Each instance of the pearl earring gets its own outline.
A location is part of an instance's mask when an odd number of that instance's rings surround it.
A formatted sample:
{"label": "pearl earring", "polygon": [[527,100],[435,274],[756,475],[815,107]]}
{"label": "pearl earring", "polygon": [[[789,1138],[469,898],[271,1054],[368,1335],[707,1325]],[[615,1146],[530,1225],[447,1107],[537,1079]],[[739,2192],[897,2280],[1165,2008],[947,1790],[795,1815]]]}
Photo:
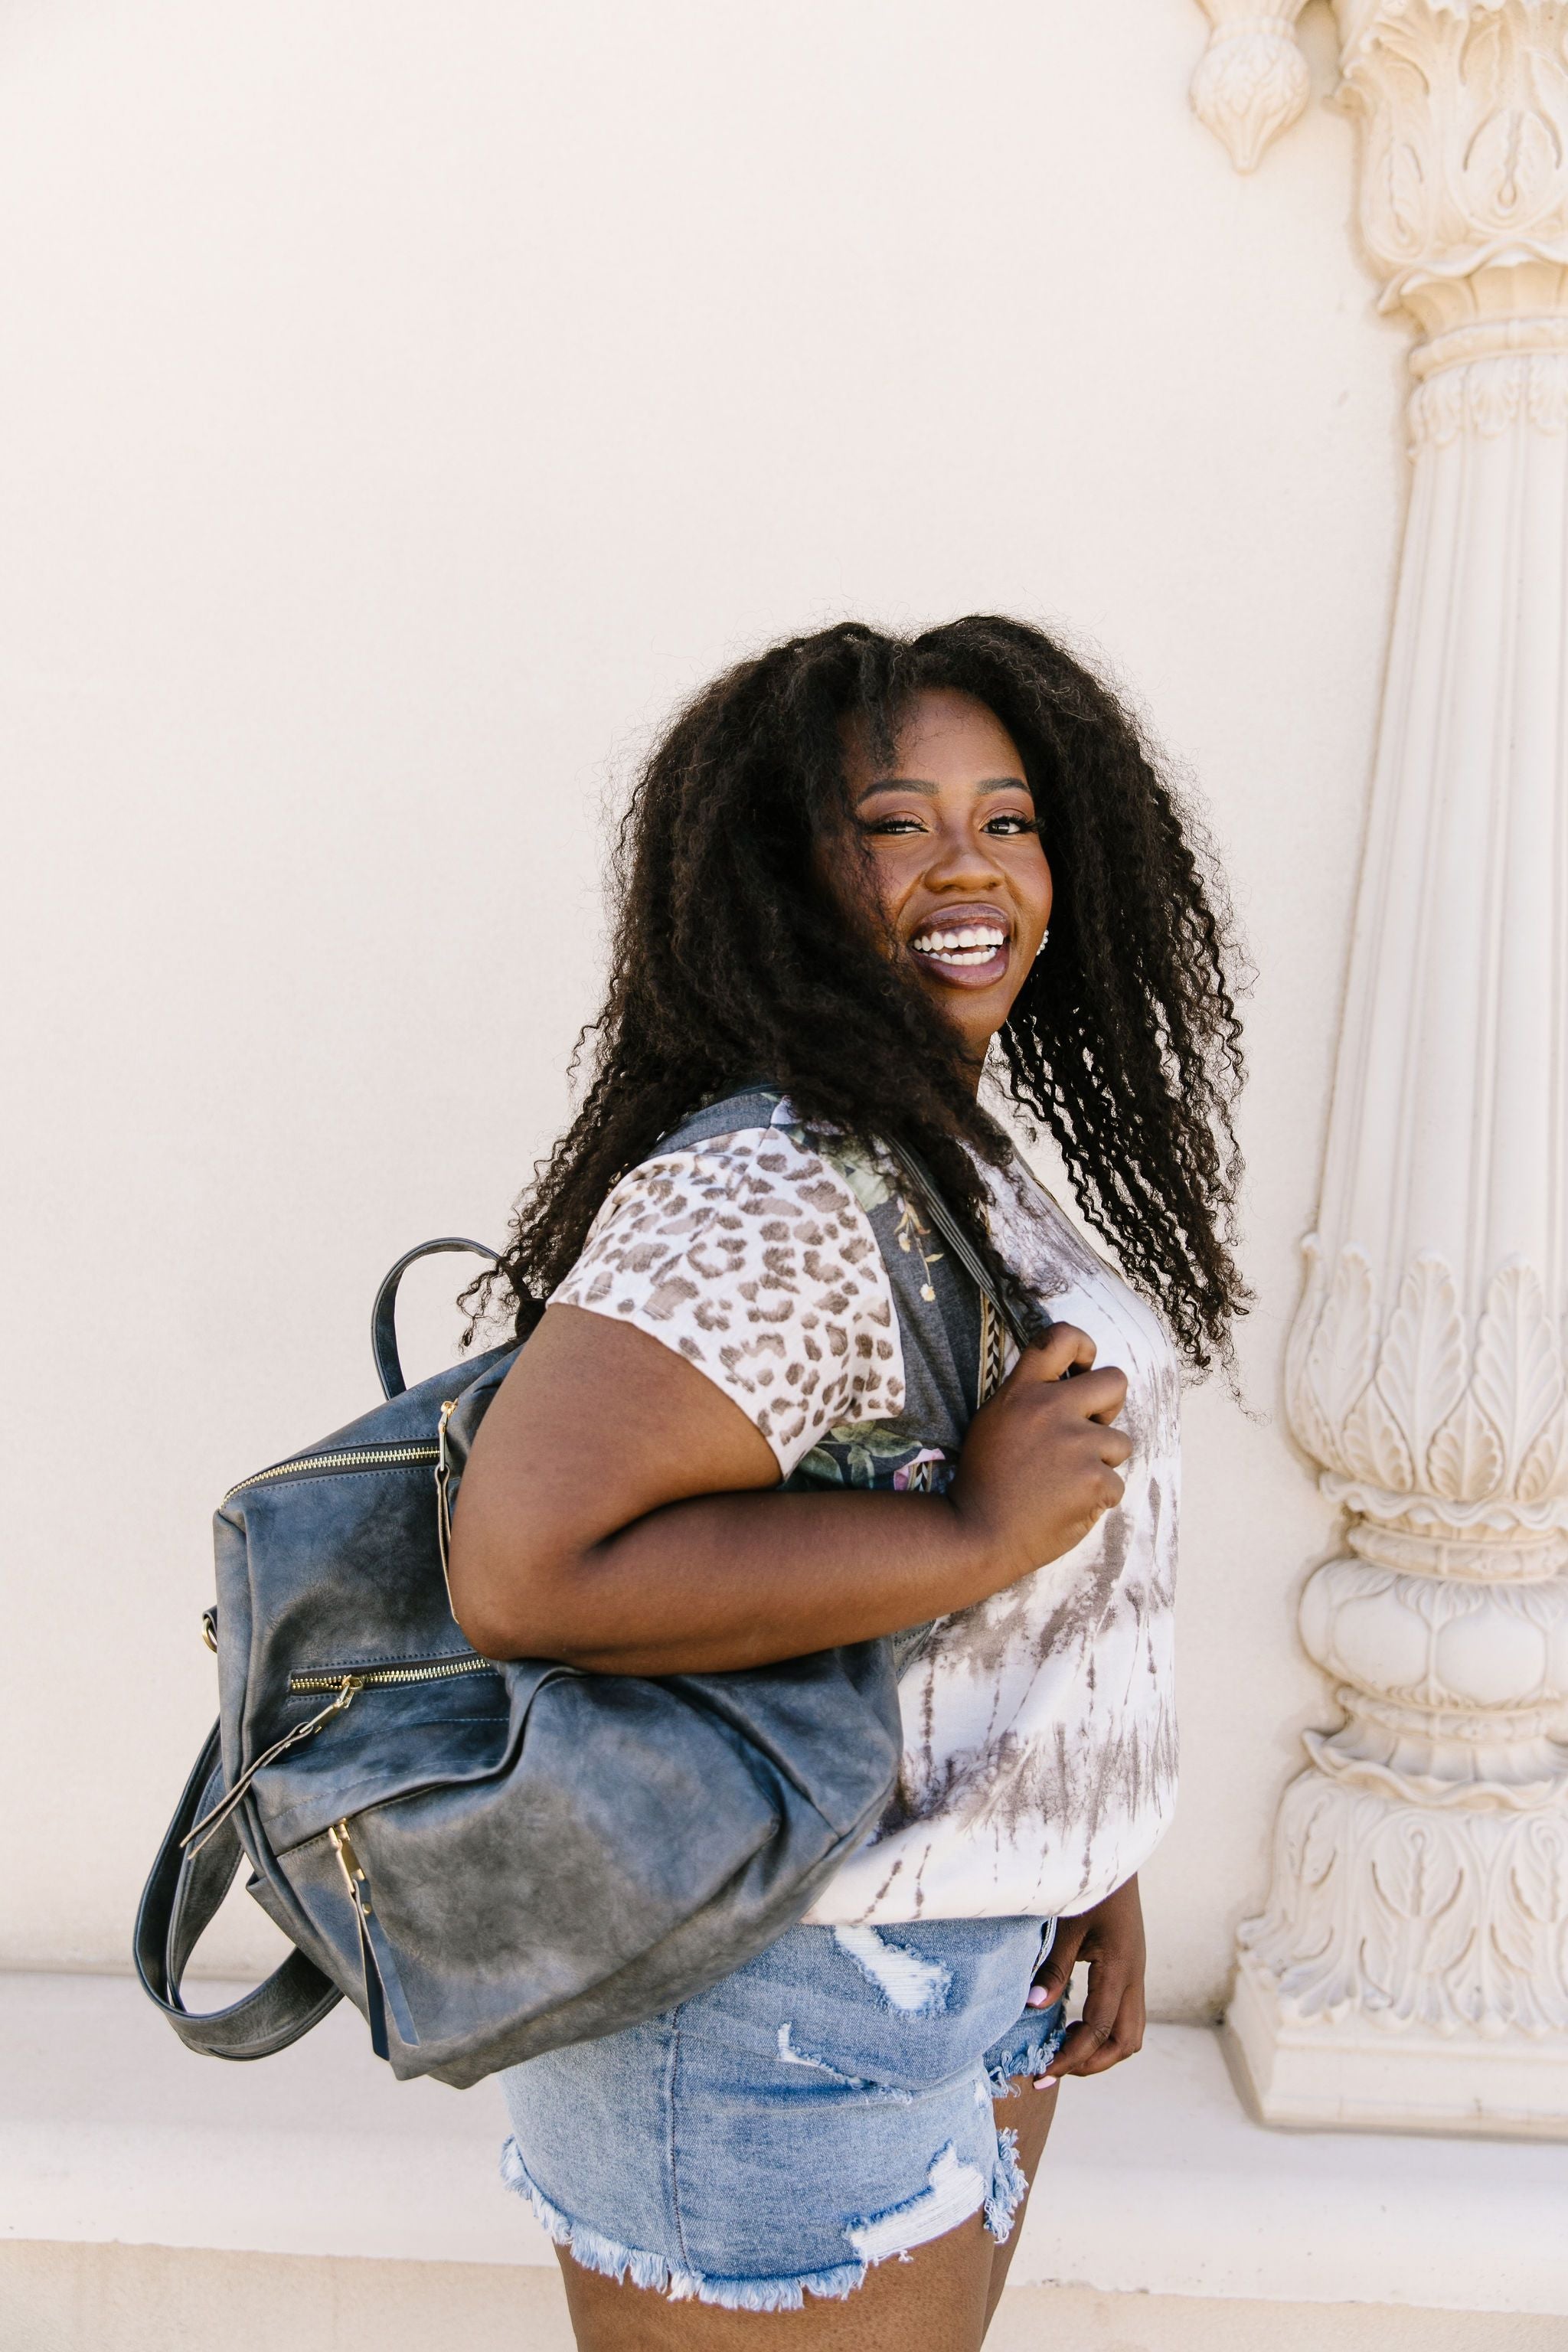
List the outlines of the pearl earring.
{"label": "pearl earring", "polygon": [[1043,932],[1039,946],[1037,950],[1037,960],[1041,953],[1043,953],[1048,941],[1049,932],[1048,928]]}

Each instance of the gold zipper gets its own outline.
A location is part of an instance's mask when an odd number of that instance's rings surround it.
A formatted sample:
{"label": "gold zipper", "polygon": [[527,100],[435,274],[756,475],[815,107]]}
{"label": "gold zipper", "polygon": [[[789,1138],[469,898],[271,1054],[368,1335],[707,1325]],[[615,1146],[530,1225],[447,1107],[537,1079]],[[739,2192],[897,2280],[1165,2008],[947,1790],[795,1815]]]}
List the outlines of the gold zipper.
{"label": "gold zipper", "polygon": [[500,1674],[500,1669],[492,1660],[458,1654],[401,1666],[341,1668],[335,1671],[289,1675],[289,1694],[333,1691],[350,1682],[357,1688],[420,1684],[447,1680],[476,1673]]}
{"label": "gold zipper", "polygon": [[311,1471],[353,1470],[399,1465],[436,1464],[439,1457],[439,1447],[431,1443],[408,1443],[304,1454],[286,1459],[237,1483],[222,1497],[223,1505],[243,1491],[271,1480]]}
{"label": "gold zipper", "polygon": [[329,1837],[344,1878],[351,1899],[357,1908],[371,1909],[371,1900],[367,1877],[352,1843],[348,1820],[345,1818],[329,1826]]}
{"label": "gold zipper", "polygon": [[196,1822],[180,1843],[193,1858],[230,1816],[258,1771],[300,1743],[315,1736],[333,1717],[344,1712],[364,1687],[436,1682],[475,1673],[500,1674],[496,1664],[475,1656],[454,1655],[407,1665],[342,1669],[335,1673],[289,1675],[289,1694],[332,1692],[331,1701],[318,1713],[286,1732],[250,1764],[219,1801]]}

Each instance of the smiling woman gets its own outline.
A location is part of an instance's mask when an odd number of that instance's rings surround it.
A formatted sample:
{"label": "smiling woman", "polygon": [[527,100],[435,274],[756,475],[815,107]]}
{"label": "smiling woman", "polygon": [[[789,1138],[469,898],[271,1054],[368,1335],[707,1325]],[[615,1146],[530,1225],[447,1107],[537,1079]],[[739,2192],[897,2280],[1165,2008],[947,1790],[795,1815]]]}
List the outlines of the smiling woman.
{"label": "smiling woman", "polygon": [[[595,1075],[580,1117],[521,1207],[503,1270],[524,1348],[476,1434],[449,1552],[453,1606],[478,1649],[637,1677],[723,1673],[894,1635],[904,1755],[885,1817],[775,1945],[658,2018],[511,2069],[506,2175],[556,2239],[582,2347],[725,2347],[767,2340],[974,2352],[1002,2286],[1013,2217],[1044,2144],[1057,2081],[1104,2070],[1140,2046],[1143,1954],[1136,1873],[1168,1821],[1175,1784],[1171,1664],[1179,1385],[1173,1332],[1196,1364],[1223,1350],[1241,1292],[1225,1238],[1236,1165],[1227,1119],[1240,1066],[1215,898],[1158,767],[1114,698],[1047,638],[1016,622],[975,618],[903,642],[853,625],[783,645],[716,682],[677,720],[649,762],[621,835],[621,914]],[[1057,1135],[1087,1214],[1115,1244],[1132,1286],[1095,1256],[1020,1160],[979,1093],[988,1068]],[[1020,1352],[908,1182],[922,1155],[1026,1347]],[[1083,2016],[1064,2031],[1059,2002],[1079,1958],[1089,1964]]]}
{"label": "smiling woman", "polygon": [[1046,937],[1053,890],[1032,793],[1019,752],[996,718],[973,697],[949,689],[928,688],[916,694],[902,717],[897,744],[900,773],[882,774],[862,726],[847,730],[847,767],[860,831],[872,850],[871,884],[880,910],[962,1035],[973,1061],[981,1065]]}

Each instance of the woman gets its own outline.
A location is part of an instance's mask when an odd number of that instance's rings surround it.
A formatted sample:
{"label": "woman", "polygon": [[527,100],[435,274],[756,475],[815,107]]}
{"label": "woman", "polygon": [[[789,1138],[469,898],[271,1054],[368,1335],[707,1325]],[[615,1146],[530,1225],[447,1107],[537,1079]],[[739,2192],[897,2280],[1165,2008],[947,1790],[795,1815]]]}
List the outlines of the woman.
{"label": "woman", "polygon": [[[1241,1066],[1215,893],[1148,749],[1109,692],[1044,634],[1014,621],[973,617],[904,641],[850,625],[783,645],[721,677],[678,719],[649,761],[622,834],[621,909],[595,1076],[581,1114],[522,1206],[504,1270],[528,1344],[481,1425],[460,1495],[450,1559],[455,1606],[479,1649],[640,1675],[742,1667],[899,1633],[904,1763],[888,1815],[794,1930],[717,1986],[647,2025],[531,2060],[504,2078],[514,2127],[504,2169],[555,2237],[581,2347],[816,2345],[963,2352],[979,2345],[1006,2272],[1015,2212],[1044,2146],[1060,2079],[1098,2073],[1138,2050],[1144,2019],[1138,1869],[1169,1817],[1175,1758],[1169,1677],[1179,1347],[1196,1369],[1224,1356],[1243,1291],[1226,1238],[1237,1166],[1228,1119]],[[1007,1369],[1002,1331],[942,1252],[882,1145],[913,1147],[970,1231],[1032,1343]],[[1056,1137],[1087,1218],[1115,1247],[1127,1282],[1092,1254],[1021,1164],[979,1091],[987,1073]],[[1062,2031],[1060,2002],[1078,1959],[1089,1969],[1082,2020]]]}

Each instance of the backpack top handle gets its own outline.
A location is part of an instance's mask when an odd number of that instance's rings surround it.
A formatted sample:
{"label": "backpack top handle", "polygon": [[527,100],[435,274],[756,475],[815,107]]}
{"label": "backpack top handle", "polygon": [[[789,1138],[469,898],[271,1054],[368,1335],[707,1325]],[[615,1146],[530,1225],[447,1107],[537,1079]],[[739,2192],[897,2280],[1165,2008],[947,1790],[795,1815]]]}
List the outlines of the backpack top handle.
{"label": "backpack top handle", "polygon": [[405,1392],[407,1385],[401,1368],[396,1339],[395,1310],[398,1288],[404,1274],[415,1262],[432,1254],[466,1253],[499,1264],[499,1252],[460,1236],[431,1239],[403,1255],[389,1270],[376,1293],[372,1318],[372,1349],[384,1398],[389,1401]]}

